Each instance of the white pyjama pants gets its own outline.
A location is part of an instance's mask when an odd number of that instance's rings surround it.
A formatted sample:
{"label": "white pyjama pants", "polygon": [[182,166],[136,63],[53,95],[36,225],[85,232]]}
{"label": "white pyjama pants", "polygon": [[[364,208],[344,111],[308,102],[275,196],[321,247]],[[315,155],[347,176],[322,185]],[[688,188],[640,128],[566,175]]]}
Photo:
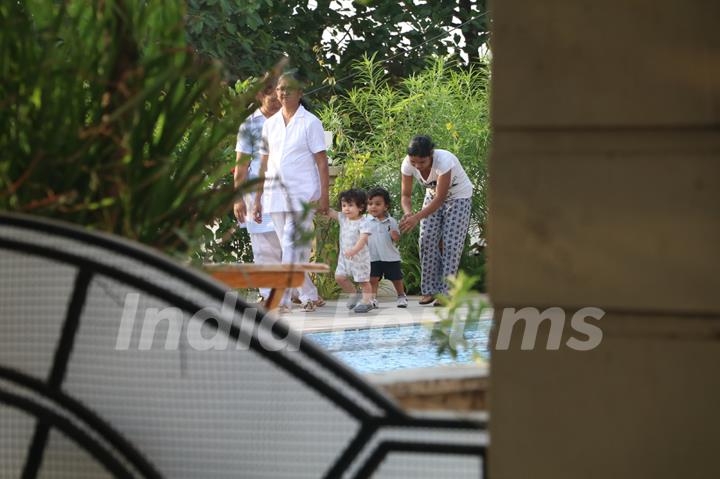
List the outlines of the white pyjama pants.
{"label": "white pyjama pants", "polygon": [[[289,212],[271,213],[272,218],[282,250],[282,263],[300,263],[309,261],[311,246],[311,241],[301,241],[301,232],[313,231],[314,227],[313,222],[314,212],[310,211],[306,217],[302,219],[302,212]],[[318,300],[318,291],[306,272],[303,284],[298,290],[301,303]],[[291,306],[291,290],[286,290],[280,305]]]}
{"label": "white pyjama pants", "polygon": [[[251,246],[253,253],[254,263],[259,264],[282,263],[282,252],[280,242],[276,233],[271,231],[264,233],[250,233]],[[259,288],[259,292],[262,297],[267,299],[271,290],[270,288]]]}

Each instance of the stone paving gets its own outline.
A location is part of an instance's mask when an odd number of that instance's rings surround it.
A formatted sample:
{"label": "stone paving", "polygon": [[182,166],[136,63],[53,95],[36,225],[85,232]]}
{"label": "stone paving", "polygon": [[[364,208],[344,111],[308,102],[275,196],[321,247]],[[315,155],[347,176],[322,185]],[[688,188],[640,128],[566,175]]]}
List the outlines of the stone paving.
{"label": "stone paving", "polygon": [[[305,332],[315,332],[384,327],[432,322],[436,322],[440,319],[437,314],[441,308],[418,305],[418,296],[408,296],[408,308],[397,308],[395,298],[379,298],[379,308],[367,313],[356,313],[347,309],[345,297],[338,300],[328,300],[326,305],[313,312],[305,313],[300,306],[296,305],[291,313],[283,314],[282,318],[295,328]],[[482,295],[483,300],[487,301],[487,297]]]}

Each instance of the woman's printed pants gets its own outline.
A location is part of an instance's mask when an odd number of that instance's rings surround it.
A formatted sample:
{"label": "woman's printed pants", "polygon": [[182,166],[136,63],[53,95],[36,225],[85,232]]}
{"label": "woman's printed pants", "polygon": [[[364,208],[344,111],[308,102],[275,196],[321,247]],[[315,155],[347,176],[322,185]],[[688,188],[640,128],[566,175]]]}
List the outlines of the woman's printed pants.
{"label": "woman's printed pants", "polygon": [[[446,278],[457,273],[469,225],[472,202],[472,198],[446,200],[444,204],[432,214],[424,219],[420,223],[421,290],[423,295],[430,295],[439,293],[448,294],[448,287]],[[433,199],[429,194],[425,196],[424,207],[428,205]]]}

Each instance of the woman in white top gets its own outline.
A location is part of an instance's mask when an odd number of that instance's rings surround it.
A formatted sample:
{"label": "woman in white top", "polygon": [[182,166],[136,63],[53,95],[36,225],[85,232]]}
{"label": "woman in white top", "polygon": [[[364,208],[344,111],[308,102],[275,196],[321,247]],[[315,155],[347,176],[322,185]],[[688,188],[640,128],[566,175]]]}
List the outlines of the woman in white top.
{"label": "woman in white top", "polygon": [[[401,232],[407,233],[420,223],[421,294],[420,304],[429,304],[435,302],[435,295],[448,293],[447,277],[455,275],[458,269],[469,225],[473,190],[472,184],[456,156],[445,150],[435,149],[431,138],[427,136],[415,136],[408,147],[408,155],[404,160],[401,167],[402,178],[401,205],[405,214],[400,223]],[[416,213],[412,213],[412,196],[413,178],[427,189],[422,209]]]}
{"label": "woman in white top", "polygon": [[[256,222],[261,222],[263,212],[270,213],[281,245],[283,263],[307,262],[310,255],[310,242],[298,240],[303,234],[313,230],[314,210],[306,211],[306,204],[317,203],[318,212],[325,215],[329,209],[328,192],[328,164],[323,127],[319,119],[301,105],[302,85],[296,75],[286,73],[280,77],[276,90],[282,109],[263,124],[262,135],[260,176],[266,178],[257,191],[253,214]],[[319,299],[316,288],[306,273],[305,283],[299,290],[304,311],[313,311]],[[287,291],[280,304],[280,312],[288,312],[291,307],[290,295]]]}

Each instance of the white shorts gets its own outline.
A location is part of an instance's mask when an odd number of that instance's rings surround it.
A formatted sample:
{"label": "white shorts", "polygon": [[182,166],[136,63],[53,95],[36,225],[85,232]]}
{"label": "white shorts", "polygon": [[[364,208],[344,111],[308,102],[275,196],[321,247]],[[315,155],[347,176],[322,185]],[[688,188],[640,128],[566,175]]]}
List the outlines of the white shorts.
{"label": "white shorts", "polygon": [[338,258],[338,262],[335,274],[339,276],[350,276],[355,282],[362,283],[370,281],[370,271],[371,269],[369,261],[359,261],[354,258],[348,259],[343,255]]}

